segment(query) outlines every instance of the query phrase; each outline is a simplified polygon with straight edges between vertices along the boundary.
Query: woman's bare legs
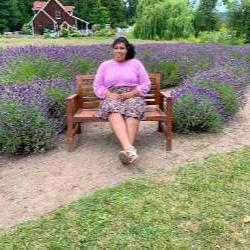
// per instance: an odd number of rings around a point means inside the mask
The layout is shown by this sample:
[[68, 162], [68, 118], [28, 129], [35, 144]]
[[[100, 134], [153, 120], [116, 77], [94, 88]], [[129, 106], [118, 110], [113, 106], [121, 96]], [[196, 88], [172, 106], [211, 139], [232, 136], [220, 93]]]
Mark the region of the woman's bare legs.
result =
[[112, 129], [114, 133], [118, 139], [124, 149], [125, 149], [129, 148], [132, 144], [130, 142], [127, 130], [126, 123], [123, 117], [120, 113], [111, 113], [109, 116], [109, 122]]
[[135, 162], [138, 157], [136, 150], [133, 146], [134, 141], [138, 130], [139, 121], [137, 119], [133, 118], [128, 118], [124, 119], [124, 117], [119, 113], [112, 113], [109, 115], [109, 119], [110, 125], [114, 133], [120, 142], [124, 150], [119, 152], [119, 157], [123, 164], [129, 164]]
[[139, 121], [138, 119], [131, 117], [129, 117], [125, 119], [126, 126], [127, 130], [128, 138], [131, 145], [133, 145], [137, 134], [138, 133], [139, 125]]

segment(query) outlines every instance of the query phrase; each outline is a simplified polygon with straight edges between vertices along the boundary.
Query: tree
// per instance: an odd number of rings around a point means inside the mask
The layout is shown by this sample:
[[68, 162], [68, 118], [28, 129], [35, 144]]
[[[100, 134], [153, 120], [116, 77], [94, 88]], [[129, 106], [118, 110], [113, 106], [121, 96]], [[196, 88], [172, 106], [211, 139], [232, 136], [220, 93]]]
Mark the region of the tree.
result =
[[109, 10], [111, 18], [111, 22], [112, 26], [115, 26], [120, 23], [126, 21], [126, 17], [125, 12], [126, 14], [125, 6], [124, 2], [121, 0], [101, 0], [101, 4]]
[[[64, 0], [64, 3], [68, 5], [74, 5], [76, 8], [75, 12], [74, 10], [75, 15], [91, 23], [94, 16], [93, 12], [95, 12], [100, 19], [101, 15], [99, 12], [99, 14], [96, 12], [98, 8], [102, 11], [100, 12], [105, 15], [107, 15], [107, 11], [109, 12], [110, 20], [114, 27], [117, 23], [125, 21], [125, 9], [124, 2], [121, 0], [102, 0], [98, 1], [94, 0]], [[100, 7], [102, 6], [106, 8], [106, 9]], [[93, 23], [97, 22], [96, 21], [95, 19]]]
[[23, 24], [28, 22], [32, 19], [33, 15], [32, 9], [32, 5], [34, 1], [32, 0], [17, 0], [17, 7], [19, 11], [18, 22], [17, 26], [18, 25], [17, 29], [20, 29], [23, 25]]
[[218, 21], [218, 17], [216, 12], [215, 9], [217, 1], [218, 0], [200, 0], [198, 7], [195, 13], [194, 24], [196, 35], [197, 37], [200, 31], [211, 31], [216, 29], [216, 26]]
[[123, 1], [125, 2], [126, 13], [126, 17], [128, 22], [133, 22], [131, 23], [135, 22], [136, 14], [136, 9], [138, 4], [138, 0], [127, 0]]
[[75, 6], [74, 15], [76, 15], [78, 17], [91, 23], [91, 17], [93, 9], [97, 7], [98, 5], [98, 1], [94, 0], [64, 0], [62, 3], [65, 5], [71, 5]]
[[137, 16], [138, 16], [135, 28], [134, 33], [137, 38], [148, 39], [171, 39], [185, 37], [183, 38], [190, 36], [194, 31], [192, 21], [193, 23], [193, 18], [192, 11], [189, 9], [187, 1], [183, 0], [162, 0], [164, 1], [156, 0], [157, 1], [149, 0], [141, 0], [138, 5], [137, 10]]
[[111, 20], [110, 15], [110, 14], [107, 8], [101, 5], [100, 1], [98, 1], [97, 4], [97, 6], [92, 9], [90, 17], [88, 21], [94, 24], [109, 24]]
[[4, 0], [0, 0], [0, 33], [3, 33], [4, 31], [11, 30], [15, 30], [18, 20], [18, 17], [20, 14], [17, 8], [17, 4], [16, 0], [7, 0], [9, 1]]
[[229, 12], [229, 27], [236, 31], [236, 35], [239, 37], [243, 37], [243, 35], [246, 39], [246, 42], [250, 42], [250, 0], [241, 0], [240, 2], [238, 1], [231, 2], [228, 4]]

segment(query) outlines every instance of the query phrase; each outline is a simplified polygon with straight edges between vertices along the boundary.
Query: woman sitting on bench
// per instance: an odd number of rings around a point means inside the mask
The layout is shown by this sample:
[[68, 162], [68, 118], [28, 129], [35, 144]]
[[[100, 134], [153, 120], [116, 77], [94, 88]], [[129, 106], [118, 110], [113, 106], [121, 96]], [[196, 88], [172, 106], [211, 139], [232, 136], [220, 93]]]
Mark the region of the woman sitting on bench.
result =
[[113, 51], [113, 59], [105, 61], [99, 66], [94, 82], [93, 87], [95, 95], [101, 99], [100, 104], [100, 110], [97, 116], [103, 119], [108, 119], [111, 127], [114, 133], [118, 139], [123, 149], [119, 154], [119, 158], [123, 164], [130, 164], [135, 162], [138, 157], [136, 149], [133, 145], [139, 128], [139, 121], [143, 119], [144, 117], [146, 103], [144, 98], [150, 89], [151, 84], [146, 71], [142, 63], [138, 59], [134, 59], [136, 53], [133, 45], [129, 43], [127, 39], [123, 37], [120, 37], [115, 40], [112, 45]]

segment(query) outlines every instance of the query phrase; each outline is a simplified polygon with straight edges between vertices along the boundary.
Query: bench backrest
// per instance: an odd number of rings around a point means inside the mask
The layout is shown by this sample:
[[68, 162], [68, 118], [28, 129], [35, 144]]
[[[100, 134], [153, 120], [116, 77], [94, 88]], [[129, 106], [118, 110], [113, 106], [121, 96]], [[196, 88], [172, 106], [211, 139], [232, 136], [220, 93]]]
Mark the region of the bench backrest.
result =
[[[99, 98], [96, 97], [93, 91], [93, 83], [95, 76], [96, 75], [77, 75], [76, 78], [77, 93], [81, 99], [79, 100], [81, 108], [88, 108], [86, 109], [94, 108], [98, 108], [99, 106]], [[151, 82], [151, 89], [147, 95], [146, 97], [146, 101], [147, 105], [159, 105], [160, 99], [160, 73], [149, 73], [149, 78]]]

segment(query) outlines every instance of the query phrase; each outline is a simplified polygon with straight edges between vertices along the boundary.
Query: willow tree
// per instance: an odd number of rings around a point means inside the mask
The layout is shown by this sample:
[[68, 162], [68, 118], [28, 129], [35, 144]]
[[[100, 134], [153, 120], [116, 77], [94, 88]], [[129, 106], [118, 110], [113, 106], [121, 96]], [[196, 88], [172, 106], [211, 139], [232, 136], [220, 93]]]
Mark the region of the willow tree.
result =
[[135, 37], [143, 39], [165, 39], [186, 38], [194, 33], [193, 22], [193, 15], [191, 10], [188, 6], [188, 1], [184, 0], [141, 0], [138, 5], [137, 10], [137, 20], [134, 31]]
[[236, 31], [236, 35], [240, 37], [245, 37], [247, 43], [250, 43], [250, 0], [239, 0], [241, 1], [236, 1], [228, 3], [229, 13], [229, 28], [235, 31]]
[[219, 20], [219, 18], [218, 16], [215, 8], [217, 3], [217, 0], [200, 0], [198, 8], [195, 13], [194, 24], [196, 35], [197, 37], [200, 31], [211, 31], [216, 30], [216, 26]]

